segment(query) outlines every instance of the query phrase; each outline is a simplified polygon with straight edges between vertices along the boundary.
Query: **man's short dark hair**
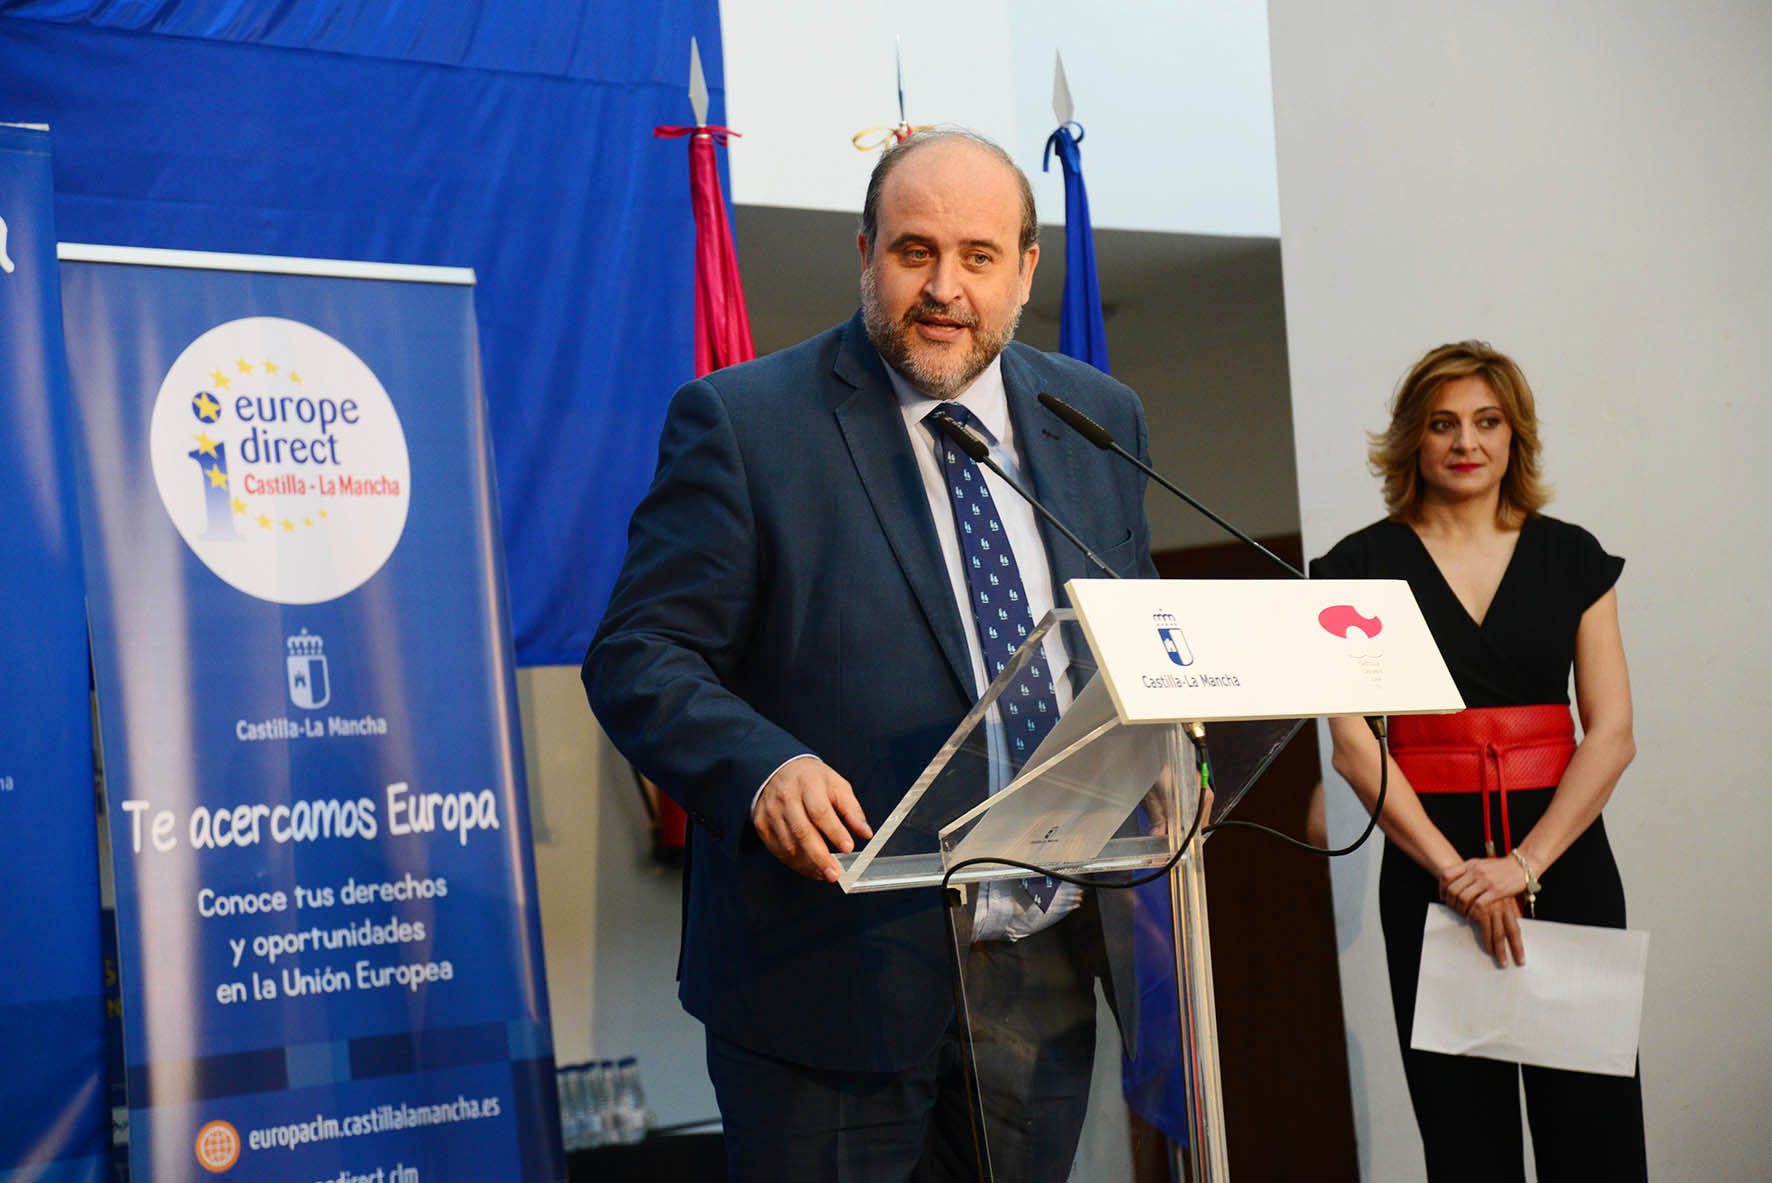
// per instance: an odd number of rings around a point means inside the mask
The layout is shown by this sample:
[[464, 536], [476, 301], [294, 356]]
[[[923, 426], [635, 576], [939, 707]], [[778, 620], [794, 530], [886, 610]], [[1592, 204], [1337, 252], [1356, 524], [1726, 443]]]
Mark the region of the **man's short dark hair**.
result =
[[972, 143], [1000, 161], [1012, 171], [1016, 180], [1021, 202], [1021, 219], [1019, 253], [1023, 255], [1037, 242], [1039, 228], [1033, 192], [1025, 174], [1002, 147], [985, 136], [965, 129], [940, 127], [917, 132], [885, 151], [873, 170], [867, 187], [861, 219], [861, 233], [866, 240], [870, 257], [877, 232], [879, 199], [886, 179], [894, 169], [917, 150], [935, 143], [957, 139]]

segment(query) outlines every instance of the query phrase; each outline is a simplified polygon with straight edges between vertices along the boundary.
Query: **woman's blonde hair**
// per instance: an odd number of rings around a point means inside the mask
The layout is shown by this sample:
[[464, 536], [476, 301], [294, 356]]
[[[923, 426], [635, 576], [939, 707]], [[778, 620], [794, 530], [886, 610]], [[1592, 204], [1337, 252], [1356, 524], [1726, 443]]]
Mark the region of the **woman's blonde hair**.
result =
[[1389, 428], [1370, 436], [1369, 465], [1382, 480], [1384, 500], [1390, 517], [1406, 522], [1418, 519], [1424, 490], [1418, 458], [1435, 395], [1447, 382], [1473, 376], [1481, 378], [1492, 390], [1512, 432], [1508, 463], [1500, 488], [1497, 516], [1501, 524], [1514, 525], [1537, 512], [1550, 500], [1550, 489], [1541, 478], [1538, 429], [1533, 392], [1518, 364], [1483, 341], [1469, 340], [1433, 348], [1412, 367], [1395, 392]]

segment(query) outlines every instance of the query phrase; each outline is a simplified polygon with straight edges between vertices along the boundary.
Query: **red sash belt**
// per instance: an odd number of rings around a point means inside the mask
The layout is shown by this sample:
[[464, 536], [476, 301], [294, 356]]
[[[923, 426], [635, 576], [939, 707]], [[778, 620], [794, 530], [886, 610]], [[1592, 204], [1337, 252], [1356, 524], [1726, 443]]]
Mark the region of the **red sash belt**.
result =
[[1499, 794], [1505, 853], [1512, 849], [1506, 795], [1509, 790], [1556, 787], [1575, 750], [1573, 718], [1567, 704], [1470, 709], [1451, 715], [1413, 715], [1392, 717], [1388, 722], [1390, 752], [1418, 794], [1481, 793], [1487, 853], [1495, 855], [1489, 808], [1490, 792]]

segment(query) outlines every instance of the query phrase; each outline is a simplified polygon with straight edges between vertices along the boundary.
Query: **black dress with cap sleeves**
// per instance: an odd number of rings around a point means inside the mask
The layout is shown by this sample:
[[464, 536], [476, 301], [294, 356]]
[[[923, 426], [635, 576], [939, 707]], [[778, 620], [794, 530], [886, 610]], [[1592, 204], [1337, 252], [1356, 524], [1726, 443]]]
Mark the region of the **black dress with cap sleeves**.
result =
[[[1386, 842], [1380, 869], [1379, 905], [1398, 1039], [1431, 1179], [1519, 1179], [1522, 1161], [1518, 1096], [1523, 1075], [1539, 1178], [1645, 1179], [1647, 1175], [1640, 1080], [1509, 1064], [1485, 1059], [1414, 1051], [1410, 1044], [1426, 908], [1438, 900], [1438, 880], [1395, 845]], [[1467, 708], [1566, 703], [1581, 616], [1618, 581], [1625, 560], [1607, 553], [1589, 531], [1552, 517], [1528, 517], [1482, 624], [1470, 617], [1411, 526], [1386, 518], [1350, 535], [1309, 566], [1312, 578], [1407, 580]], [[1621, 928], [1626, 924], [1624, 893], [1602, 819], [1596, 819], [1546, 873], [1536, 907], [1536, 919]], [[1429, 817], [1465, 859], [1485, 854], [1481, 797], [1475, 793], [1422, 795], [1419, 799]], [[1508, 793], [1512, 833], [1518, 841], [1541, 819], [1555, 789], [1529, 789]]]

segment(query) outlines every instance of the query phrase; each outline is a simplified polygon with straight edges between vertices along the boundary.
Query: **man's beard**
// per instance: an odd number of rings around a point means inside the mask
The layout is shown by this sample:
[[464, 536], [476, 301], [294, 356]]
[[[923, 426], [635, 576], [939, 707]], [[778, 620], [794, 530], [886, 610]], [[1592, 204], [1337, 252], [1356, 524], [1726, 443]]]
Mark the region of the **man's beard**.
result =
[[[966, 389], [996, 358], [1014, 336], [1022, 309], [1018, 303], [999, 333], [981, 327], [977, 314], [923, 300], [912, 306], [896, 321], [889, 321], [880, 303], [872, 265], [863, 269], [860, 288], [863, 320], [870, 341], [883, 359], [924, 393], [939, 399], [950, 399]], [[937, 317], [967, 327], [971, 344], [964, 356], [938, 367], [912, 353], [911, 342], [917, 321], [925, 317]]]

